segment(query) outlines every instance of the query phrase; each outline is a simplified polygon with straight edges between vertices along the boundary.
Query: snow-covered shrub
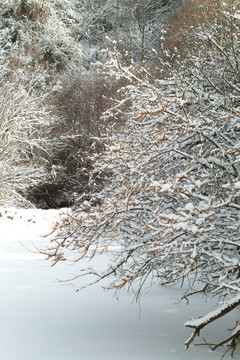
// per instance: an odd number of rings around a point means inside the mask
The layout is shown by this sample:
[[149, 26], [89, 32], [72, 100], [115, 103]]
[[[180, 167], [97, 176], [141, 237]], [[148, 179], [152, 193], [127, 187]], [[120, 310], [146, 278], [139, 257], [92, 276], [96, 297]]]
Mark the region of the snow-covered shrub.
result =
[[35, 62], [45, 65], [52, 74], [61, 73], [68, 69], [90, 68], [92, 61], [105, 60], [101, 50], [106, 44], [106, 35], [115, 40], [119, 51], [130, 59], [140, 60], [152, 58], [152, 47], [158, 44], [157, 39], [161, 38], [160, 28], [166, 28], [171, 21], [173, 10], [180, 6], [182, 0], [174, 1], [152, 1], [141, 0], [126, 2], [109, 0], [99, 1], [94, 0], [88, 1], [66, 0], [49, 1], [39, 0], [17, 0], [15, 1], [5, 1], [0, 3], [0, 56], [6, 56], [13, 53], [14, 49], [21, 50], [25, 52], [28, 50]]
[[28, 78], [28, 84], [24, 83], [21, 77], [22, 73], [17, 71], [13, 73], [8, 69], [8, 64], [6, 64], [5, 69], [1, 74], [0, 84], [1, 88], [0, 99], [0, 165], [1, 177], [0, 181], [1, 195], [0, 201], [4, 204], [12, 202], [13, 204], [24, 203], [27, 192], [28, 187], [37, 184], [47, 177], [46, 166], [49, 160], [49, 156], [47, 150], [49, 146], [46, 137], [47, 129], [49, 125], [50, 113], [45, 106], [46, 100], [46, 95], [37, 94], [38, 80], [41, 84], [41, 78], [36, 73], [32, 81]]
[[[203, 50], [200, 57], [193, 56], [182, 62], [176, 73], [172, 70], [172, 77], [164, 79], [138, 78], [127, 69], [122, 69], [123, 75], [132, 83], [125, 88], [125, 98], [131, 98], [133, 106], [129, 111], [129, 121], [124, 132], [115, 137], [93, 172], [108, 171], [113, 174], [113, 182], [94, 198], [96, 206], [92, 207], [90, 202], [85, 202], [56, 225], [56, 238], [44, 252], [54, 263], [64, 260], [78, 261], [85, 257], [91, 257], [108, 253], [109, 267], [102, 272], [90, 267], [78, 275], [95, 275], [95, 283], [109, 277], [111, 288], [118, 290], [124, 287], [134, 291], [137, 299], [147, 278], [165, 285], [187, 282], [188, 288], [184, 297], [201, 292], [218, 297], [223, 303], [216, 311], [196, 320], [188, 321], [185, 325], [195, 330], [186, 343], [187, 348], [204, 327], [240, 305], [240, 288], [239, 283], [240, 263], [239, 240], [240, 158], [239, 135], [240, 131], [239, 46], [240, 25], [236, 10], [239, 5], [236, 1], [231, 11], [221, 13], [222, 27], [217, 29], [213, 27], [197, 34]], [[233, 353], [239, 343], [240, 335], [239, 325], [231, 330], [229, 336], [217, 344], [209, 345], [213, 350], [225, 344]], [[121, 112], [120, 104], [109, 112]], [[108, 251], [116, 246], [119, 251]]]
[[69, 206], [75, 204], [79, 196], [90, 196], [91, 192], [99, 191], [104, 185], [107, 176], [102, 174], [99, 176], [95, 174], [93, 183], [92, 168], [96, 158], [105, 152], [109, 137], [115, 132], [124, 126], [124, 119], [119, 120], [119, 116], [110, 116], [105, 117], [104, 113], [110, 105], [117, 101], [111, 97], [117, 95], [118, 88], [123, 84], [123, 80], [118, 80], [100, 67], [94, 71], [90, 71], [82, 73], [68, 72], [62, 77], [61, 83], [56, 91], [53, 92], [50, 97], [52, 108], [56, 118], [48, 132], [48, 136], [51, 141], [48, 146], [54, 177], [50, 178], [45, 182], [31, 188], [28, 196], [43, 207], [48, 207], [51, 202], [53, 207]]
[[[0, 16], [1, 20], [0, 33], [0, 44], [1, 56], [9, 56], [13, 57], [14, 51], [18, 54], [23, 54], [31, 58], [35, 63], [45, 65], [51, 73], [60, 72], [69, 67], [82, 63], [83, 50], [81, 45], [77, 40], [72, 29], [76, 26], [81, 26], [81, 16], [76, 7], [77, 1], [44, 2], [40, 0], [30, 0], [22, 1], [18, 0], [13, 2], [5, 2], [0, 5]], [[69, 12], [74, 13], [75, 17], [69, 15]]]
[[[58, 112], [60, 113], [62, 120], [58, 129], [63, 132], [69, 135], [80, 136], [87, 138], [98, 137], [105, 134], [110, 131], [110, 127], [114, 125], [118, 126], [117, 121], [113, 118], [106, 123], [103, 114], [116, 100], [117, 93], [123, 82], [104, 70], [102, 66], [93, 68], [93, 70], [79, 73], [66, 73], [62, 79], [61, 88], [55, 94], [54, 99], [54, 103]], [[88, 150], [88, 145], [83, 142], [81, 146], [80, 142], [78, 148], [84, 150]]]
[[176, 60], [181, 53], [181, 60], [183, 57], [188, 58], [190, 54], [198, 53], [203, 49], [199, 47], [197, 39], [197, 33], [211, 27], [215, 29], [219, 34], [223, 34], [224, 20], [221, 14], [223, 13], [233, 6], [234, 0], [228, 0], [224, 1], [220, 0], [185, 0], [182, 5], [176, 12], [174, 18], [166, 35], [166, 45], [169, 55], [173, 57], [172, 61]]

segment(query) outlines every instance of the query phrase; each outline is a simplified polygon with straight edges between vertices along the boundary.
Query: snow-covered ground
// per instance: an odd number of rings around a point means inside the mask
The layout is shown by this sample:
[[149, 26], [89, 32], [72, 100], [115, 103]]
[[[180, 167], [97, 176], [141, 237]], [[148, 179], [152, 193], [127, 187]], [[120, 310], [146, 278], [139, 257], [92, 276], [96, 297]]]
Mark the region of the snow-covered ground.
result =
[[[0, 209], [0, 318], [1, 322], [0, 331], [0, 360], [75, 360], [79, 359], [96, 360], [183, 360], [187, 359], [202, 360], [216, 360], [221, 358], [222, 352], [213, 353], [206, 348], [191, 347], [188, 351], [184, 351], [184, 342], [190, 334], [190, 330], [184, 328], [183, 324], [193, 316], [204, 315], [207, 311], [214, 309], [215, 301], [206, 300], [200, 296], [193, 298], [188, 306], [184, 303], [176, 305], [176, 300], [181, 296], [182, 290], [175, 288], [164, 288], [155, 286], [152, 290], [143, 294], [141, 305], [141, 313], [139, 317], [139, 307], [132, 303], [132, 298], [127, 294], [123, 292], [118, 301], [114, 298], [111, 292], [105, 292], [98, 286], [88, 288], [76, 293], [72, 287], [60, 285], [56, 278], [64, 279], [78, 270], [63, 262], [52, 269], [39, 254], [29, 251], [25, 248], [33, 249], [33, 244], [40, 247], [47, 243], [39, 234], [45, 234], [49, 231], [51, 224], [58, 215], [58, 211]], [[208, 336], [214, 342], [221, 334], [222, 327], [227, 325], [226, 321], [208, 329]], [[229, 318], [230, 327], [238, 312], [234, 312]], [[233, 359], [239, 359], [239, 350]]]

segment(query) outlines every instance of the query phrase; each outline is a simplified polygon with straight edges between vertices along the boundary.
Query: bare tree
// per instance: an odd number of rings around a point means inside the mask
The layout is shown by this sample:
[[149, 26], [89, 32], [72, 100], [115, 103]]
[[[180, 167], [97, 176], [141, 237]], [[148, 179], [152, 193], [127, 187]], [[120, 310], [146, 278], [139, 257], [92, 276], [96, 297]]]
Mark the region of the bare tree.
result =
[[170, 19], [169, 13], [177, 8], [181, 3], [181, 1], [177, 1], [173, 2], [172, 1], [154, 0], [140, 0], [136, 1], [131, 11], [134, 21], [137, 26], [134, 33], [139, 34], [139, 42], [136, 38], [136, 42], [141, 54], [140, 57], [141, 61], [145, 60], [147, 53], [151, 52], [152, 47], [154, 47], [156, 40], [160, 38], [162, 35], [161, 29], [166, 31], [166, 19]]

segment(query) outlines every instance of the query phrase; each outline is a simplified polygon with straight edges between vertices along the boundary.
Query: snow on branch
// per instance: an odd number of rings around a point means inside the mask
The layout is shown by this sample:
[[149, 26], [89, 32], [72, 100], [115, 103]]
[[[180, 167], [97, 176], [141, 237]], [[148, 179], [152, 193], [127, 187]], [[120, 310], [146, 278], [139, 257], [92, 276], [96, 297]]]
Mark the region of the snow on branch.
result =
[[[222, 317], [240, 305], [240, 291], [236, 296], [229, 300], [225, 302], [222, 306], [206, 315], [195, 320], [192, 320], [185, 322], [185, 326], [190, 328], [194, 328], [195, 329], [193, 333], [189, 339], [185, 342], [187, 348], [188, 348], [195, 338], [200, 332], [203, 328], [212, 322]], [[240, 336], [240, 331], [236, 332], [234, 332], [233, 336], [237, 338]]]

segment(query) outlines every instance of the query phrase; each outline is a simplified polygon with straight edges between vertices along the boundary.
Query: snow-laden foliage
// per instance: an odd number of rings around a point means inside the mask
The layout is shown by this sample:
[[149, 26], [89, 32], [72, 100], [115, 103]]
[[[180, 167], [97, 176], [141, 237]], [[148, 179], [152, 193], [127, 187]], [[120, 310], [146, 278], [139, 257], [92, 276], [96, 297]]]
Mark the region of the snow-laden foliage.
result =
[[9, 69], [7, 63], [2, 69], [0, 101], [0, 169], [1, 173], [0, 186], [0, 199], [1, 203], [10, 204], [27, 203], [24, 199], [28, 187], [36, 184], [47, 176], [45, 166], [48, 162], [49, 156], [47, 152], [48, 144], [46, 134], [50, 119], [49, 111], [44, 106], [46, 96], [34, 93], [43, 79], [36, 73], [32, 80], [28, 78], [28, 83], [24, 83], [22, 77], [22, 72], [16, 70], [13, 74]]
[[35, 0], [27, 1], [20, 0], [16, 1], [8, 1], [0, 4], [0, 14], [1, 18], [0, 35], [1, 56], [15, 56], [22, 53], [32, 62], [43, 64], [47, 64], [49, 70], [56, 71], [61, 71], [67, 67], [81, 62], [83, 53], [82, 47], [76, 40], [74, 30], [81, 20], [81, 15], [77, 5], [78, 1], [47, 1]]
[[[92, 257], [105, 253], [109, 253], [109, 267], [102, 273], [90, 267], [78, 276], [90, 274], [95, 276], [95, 282], [109, 277], [111, 287], [118, 290], [124, 287], [134, 290], [137, 298], [147, 278], [165, 284], [173, 284], [187, 281], [188, 285], [185, 298], [197, 292], [218, 296], [226, 304], [213, 314], [191, 322], [186, 322], [186, 326], [194, 328], [194, 333], [186, 343], [187, 348], [203, 327], [240, 305], [240, 244], [239, 240], [240, 180], [240, 134], [239, 43], [240, 25], [235, 7], [233, 14], [224, 10], [221, 15], [221, 22], [215, 22], [209, 31], [197, 33], [198, 41], [202, 49], [201, 56], [194, 56], [180, 63], [177, 73], [172, 70], [172, 77], [164, 80], [155, 80], [151, 77], [138, 78], [127, 69], [122, 69], [122, 73], [132, 84], [125, 89], [125, 99], [114, 108], [109, 110], [109, 114], [121, 111], [121, 105], [129, 98], [134, 105], [124, 134], [120, 134], [109, 148], [104, 158], [99, 161], [91, 179], [102, 171], [108, 171], [114, 179], [94, 201], [100, 205], [93, 207], [87, 201], [75, 211], [70, 212], [55, 228], [55, 239], [45, 252], [54, 264], [65, 259], [78, 261], [85, 257]], [[227, 339], [214, 346], [227, 345], [234, 353], [239, 341], [239, 329], [235, 328]], [[116, 245], [119, 251], [111, 251]]]
[[[124, 1], [118, 0], [108, 17], [112, 26], [113, 31], [109, 32], [109, 36], [116, 41], [116, 49], [121, 52], [124, 59], [139, 61], [152, 60], [160, 50], [160, 45], [164, 42], [165, 38], [164, 34], [166, 33], [172, 21], [172, 16], [180, 6], [183, 0], [171, 1], [173, 0], [140, 0]], [[116, 26], [120, 27], [116, 32]]]
[[0, 55], [3, 59], [6, 56], [23, 53], [36, 63], [46, 64], [51, 73], [62, 72], [68, 68], [72, 69], [78, 67], [89, 67], [91, 62], [97, 60], [105, 60], [100, 49], [106, 45], [106, 34], [116, 40], [118, 48], [123, 53], [128, 52], [136, 59], [148, 58], [159, 36], [159, 27], [166, 26], [171, 9], [176, 7], [172, 1], [136, 0], [130, 2], [109, 0], [99, 1], [94, 0], [88, 1], [66, 0], [47, 1], [39, 0], [18, 0], [14, 1], [4, 1], [0, 3]]
[[[59, 126], [54, 125], [48, 133], [52, 138], [51, 151], [51, 157], [48, 168], [51, 172], [51, 165], [57, 166], [57, 174], [50, 178], [50, 183], [46, 185], [58, 189], [66, 182], [62, 177], [67, 172], [68, 180], [68, 194], [75, 192], [77, 183], [77, 189], [88, 188], [88, 175], [79, 150], [83, 143], [93, 144], [92, 136], [106, 125], [100, 121], [101, 113], [109, 103], [107, 93], [109, 89], [104, 90], [106, 81], [102, 75], [102, 81], [91, 81], [91, 77], [94, 72], [92, 61], [107, 61], [107, 55], [100, 50], [107, 44], [116, 46], [128, 60], [133, 57], [139, 62], [141, 49], [143, 58], [147, 58], [151, 51], [159, 23], [163, 27], [167, 20], [167, 9], [174, 8], [172, 0], [166, 1], [155, 1], [135, 0], [128, 2], [121, 0], [88, 1], [68, 0], [10, 0], [0, 2], [0, 59], [1, 63], [0, 78], [5, 80], [2, 64], [11, 69], [12, 74], [16, 71], [18, 75], [16, 93], [21, 94], [20, 87], [28, 92], [25, 87], [37, 76], [37, 85], [31, 91], [31, 97], [39, 97], [39, 107], [42, 109], [42, 95], [48, 101], [43, 103], [50, 110], [50, 104], [55, 106], [54, 112], [58, 117]], [[74, 120], [76, 124], [91, 124], [91, 129], [80, 126], [73, 128], [69, 128], [66, 119], [72, 116], [72, 110], [79, 108]], [[51, 198], [47, 188], [41, 186], [41, 190], [37, 189], [37, 199], [40, 194]], [[8, 79], [8, 87], [15, 87], [15, 78], [11, 75]], [[51, 199], [50, 203], [56, 205], [64, 202]], [[35, 192], [32, 187], [30, 197], [34, 202]], [[84, 168], [80, 177], [75, 168]], [[155, 29], [149, 32], [145, 24], [145, 19], [147, 24]], [[74, 189], [70, 192], [71, 181], [74, 177]], [[106, 38], [107, 33], [115, 41], [109, 42]], [[64, 100], [65, 108], [58, 101], [62, 96]], [[72, 88], [70, 92], [66, 92], [66, 83]], [[85, 102], [85, 96], [91, 96], [91, 101]], [[5, 175], [12, 168], [5, 166]], [[146, 19], [141, 16], [141, 10], [146, 15]], [[26, 119], [31, 118], [26, 109]], [[82, 78], [78, 82], [74, 81], [77, 77]], [[72, 104], [69, 110], [67, 101]], [[100, 82], [103, 88], [99, 92]], [[73, 131], [76, 136], [73, 142]], [[76, 87], [77, 82], [81, 89]], [[81, 183], [84, 178], [84, 187]], [[144, 24], [144, 30], [140, 27]], [[125, 55], [129, 50], [129, 56]], [[98, 144], [102, 143], [97, 139]], [[68, 93], [68, 97], [63, 97]]]

